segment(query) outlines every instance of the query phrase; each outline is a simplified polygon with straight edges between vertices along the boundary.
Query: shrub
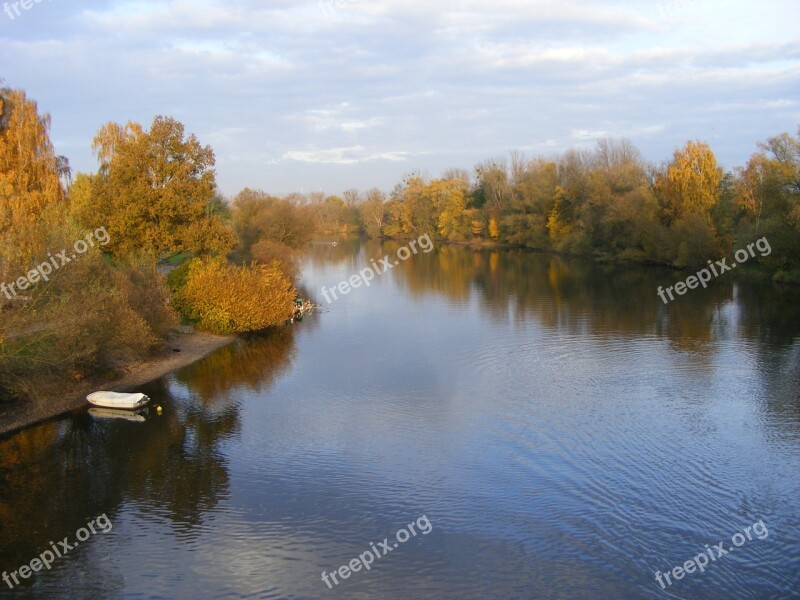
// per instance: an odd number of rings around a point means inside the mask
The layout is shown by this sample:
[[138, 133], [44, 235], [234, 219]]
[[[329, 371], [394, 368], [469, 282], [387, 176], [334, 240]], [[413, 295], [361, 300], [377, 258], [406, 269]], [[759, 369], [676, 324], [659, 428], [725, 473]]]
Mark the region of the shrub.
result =
[[162, 281], [146, 263], [123, 265], [110, 263], [97, 251], [92, 251], [53, 274], [49, 282], [40, 282], [28, 291], [26, 299], [13, 303], [0, 312], [0, 376], [3, 388], [13, 395], [36, 399], [54, 393], [54, 384], [63, 392], [65, 379], [79, 380], [92, 373], [113, 371], [122, 364], [143, 358], [161, 346], [163, 336], [175, 322], [174, 313], [168, 304], [168, 297]]
[[291, 318], [294, 297], [296, 293], [290, 280], [276, 264], [267, 265], [253, 264], [245, 266], [232, 265], [222, 258], [208, 259], [194, 259], [188, 266], [184, 285], [176, 293], [176, 304], [191, 318], [196, 321], [199, 328], [222, 334], [227, 334], [261, 330], [282, 324]]

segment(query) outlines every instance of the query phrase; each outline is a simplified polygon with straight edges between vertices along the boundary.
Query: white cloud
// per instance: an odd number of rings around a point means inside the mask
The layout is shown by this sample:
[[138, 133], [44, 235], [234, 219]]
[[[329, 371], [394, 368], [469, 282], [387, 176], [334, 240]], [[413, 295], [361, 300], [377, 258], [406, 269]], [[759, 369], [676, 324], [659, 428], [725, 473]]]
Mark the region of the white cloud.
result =
[[378, 160], [383, 160], [399, 162], [407, 159], [412, 153], [401, 151], [388, 151], [378, 152], [370, 151], [360, 145], [351, 147], [342, 147], [323, 149], [292, 150], [285, 153], [283, 159], [312, 163], [335, 164], [343, 165], [360, 163]]

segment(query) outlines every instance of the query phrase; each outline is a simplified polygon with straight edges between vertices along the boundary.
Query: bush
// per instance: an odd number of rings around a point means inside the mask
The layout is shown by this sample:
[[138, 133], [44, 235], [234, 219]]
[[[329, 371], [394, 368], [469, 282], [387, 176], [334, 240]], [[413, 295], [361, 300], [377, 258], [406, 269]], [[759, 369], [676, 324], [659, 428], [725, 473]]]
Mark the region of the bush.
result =
[[291, 318], [296, 293], [291, 281], [276, 264], [266, 265], [254, 264], [247, 266], [234, 266], [222, 258], [209, 259], [195, 259], [188, 264], [184, 284], [175, 294], [176, 305], [202, 329], [221, 334], [228, 334], [262, 330], [282, 324]]
[[129, 265], [112, 264], [97, 251], [92, 251], [53, 274], [49, 282], [41, 282], [29, 289], [25, 300], [12, 303], [0, 312], [0, 376], [3, 388], [13, 395], [37, 398], [54, 393], [53, 384], [63, 391], [65, 379], [80, 380], [92, 373], [112, 371], [124, 363], [141, 359], [160, 347], [164, 335], [174, 324], [176, 316], [168, 304], [168, 296], [162, 280], [146, 262]]

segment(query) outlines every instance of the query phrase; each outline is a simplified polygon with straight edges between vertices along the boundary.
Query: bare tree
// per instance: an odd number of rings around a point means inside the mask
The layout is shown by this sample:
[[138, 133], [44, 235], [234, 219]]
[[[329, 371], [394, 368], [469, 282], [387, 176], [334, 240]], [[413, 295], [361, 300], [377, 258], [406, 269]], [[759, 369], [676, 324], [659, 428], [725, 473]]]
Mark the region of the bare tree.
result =
[[361, 195], [358, 189], [351, 188], [343, 192], [343, 199], [346, 205], [351, 207], [358, 205], [361, 201]]

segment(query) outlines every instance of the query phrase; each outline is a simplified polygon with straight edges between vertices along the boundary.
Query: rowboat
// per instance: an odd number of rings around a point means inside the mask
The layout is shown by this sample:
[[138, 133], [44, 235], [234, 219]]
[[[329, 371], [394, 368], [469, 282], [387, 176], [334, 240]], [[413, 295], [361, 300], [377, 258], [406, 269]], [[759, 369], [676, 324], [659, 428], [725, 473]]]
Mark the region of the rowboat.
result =
[[98, 391], [87, 396], [87, 401], [95, 406], [112, 409], [135, 410], [144, 406], [150, 402], [150, 398], [146, 395], [141, 393], [121, 393], [102, 391]]

